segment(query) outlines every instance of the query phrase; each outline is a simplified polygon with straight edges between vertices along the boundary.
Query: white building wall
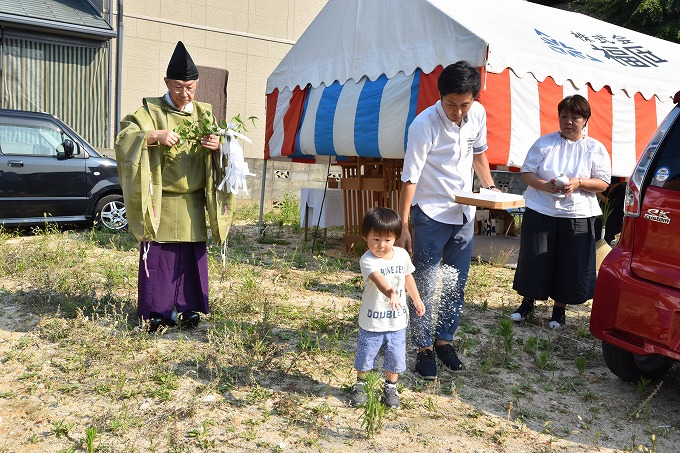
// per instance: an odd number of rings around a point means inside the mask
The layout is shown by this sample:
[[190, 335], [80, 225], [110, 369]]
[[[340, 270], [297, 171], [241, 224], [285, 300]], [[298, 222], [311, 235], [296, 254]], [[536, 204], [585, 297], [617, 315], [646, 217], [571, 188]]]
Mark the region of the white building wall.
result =
[[121, 116], [138, 109], [143, 97], [162, 95], [166, 90], [163, 80], [168, 61], [178, 40], [183, 41], [196, 65], [227, 69], [229, 73], [227, 92], [227, 119], [239, 114], [244, 118], [255, 116], [259, 118], [257, 129], [250, 128], [247, 134], [254, 142], [243, 147], [248, 158], [263, 158], [265, 122], [265, 95], [266, 79], [325, 4], [327, 0], [143, 0], [127, 0], [123, 6], [123, 35]]

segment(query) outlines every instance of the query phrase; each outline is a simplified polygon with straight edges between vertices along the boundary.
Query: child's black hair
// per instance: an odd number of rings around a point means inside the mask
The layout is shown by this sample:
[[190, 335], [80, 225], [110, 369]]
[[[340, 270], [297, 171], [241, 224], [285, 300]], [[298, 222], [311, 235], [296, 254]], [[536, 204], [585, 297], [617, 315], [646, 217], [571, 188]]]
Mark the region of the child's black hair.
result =
[[478, 69], [473, 66], [467, 61], [461, 60], [444, 68], [439, 77], [437, 86], [440, 96], [443, 97], [449, 94], [464, 94], [471, 93], [476, 100], [481, 88], [481, 75]]
[[393, 210], [389, 208], [379, 207], [369, 209], [364, 216], [362, 223], [361, 232], [363, 237], [367, 237], [370, 232], [372, 231], [378, 234], [393, 234], [396, 238], [400, 237], [402, 229], [402, 224], [400, 216]]

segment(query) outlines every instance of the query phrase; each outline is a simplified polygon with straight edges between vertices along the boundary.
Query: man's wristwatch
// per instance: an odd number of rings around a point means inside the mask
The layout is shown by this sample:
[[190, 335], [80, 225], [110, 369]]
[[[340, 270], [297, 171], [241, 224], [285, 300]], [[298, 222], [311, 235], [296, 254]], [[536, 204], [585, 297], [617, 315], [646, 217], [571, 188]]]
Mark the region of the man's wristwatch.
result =
[[496, 189], [496, 186], [494, 185], [492, 185], [485, 188], [485, 189], [489, 190], [492, 189]]

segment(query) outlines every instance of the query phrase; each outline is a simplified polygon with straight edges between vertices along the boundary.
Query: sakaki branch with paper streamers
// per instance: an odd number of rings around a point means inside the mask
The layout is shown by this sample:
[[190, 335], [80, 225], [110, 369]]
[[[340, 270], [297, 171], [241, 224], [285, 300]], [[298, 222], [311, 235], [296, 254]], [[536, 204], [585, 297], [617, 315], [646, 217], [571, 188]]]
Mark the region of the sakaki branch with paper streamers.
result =
[[246, 123], [250, 121], [254, 127], [257, 117], [252, 116], [245, 120], [241, 119], [240, 114], [232, 118], [232, 122], [228, 123], [223, 120], [221, 125], [214, 124], [207, 116], [196, 121], [185, 120], [174, 129], [180, 136], [180, 144], [187, 142], [198, 142], [204, 135], [220, 135], [219, 167], [224, 170], [225, 175], [218, 186], [218, 190], [236, 194], [243, 189], [247, 196], [249, 194], [246, 183], [246, 176], [256, 176], [249, 169], [248, 165], [245, 161], [243, 149], [238, 141], [239, 138], [251, 144], [253, 142], [239, 131], [246, 130]]
[[[247, 196], [249, 194], [246, 182], [246, 176], [255, 176], [255, 173], [250, 172], [248, 164], [245, 162], [243, 149], [237, 139], [241, 139], [249, 143], [253, 143], [250, 139], [244, 135], [236, 131], [236, 127], [233, 123], [229, 123], [226, 129], [220, 129], [219, 134], [226, 138], [221, 143], [220, 149], [219, 166], [225, 169], [225, 176], [218, 186], [218, 190], [223, 191], [225, 190], [230, 193], [237, 194], [241, 188]], [[225, 168], [224, 163], [225, 158], [227, 163]]]

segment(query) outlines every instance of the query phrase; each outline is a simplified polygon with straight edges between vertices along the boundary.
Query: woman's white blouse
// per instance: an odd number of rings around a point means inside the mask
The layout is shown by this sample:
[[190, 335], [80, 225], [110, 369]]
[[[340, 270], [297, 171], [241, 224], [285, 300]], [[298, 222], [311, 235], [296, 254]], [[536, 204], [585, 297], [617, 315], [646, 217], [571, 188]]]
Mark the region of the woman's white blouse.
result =
[[[586, 136], [579, 140], [574, 142], [562, 137], [558, 131], [541, 137], [532, 145], [521, 168], [522, 173], [531, 172], [536, 174], [542, 179], [549, 181], [563, 174], [570, 178], [598, 178], [609, 184], [611, 180], [611, 158], [604, 145], [595, 139]], [[567, 196], [561, 198], [551, 193], [528, 187], [524, 194], [527, 207], [542, 214], [554, 217], [580, 218], [597, 216], [602, 214], [595, 192], [577, 189]]]

